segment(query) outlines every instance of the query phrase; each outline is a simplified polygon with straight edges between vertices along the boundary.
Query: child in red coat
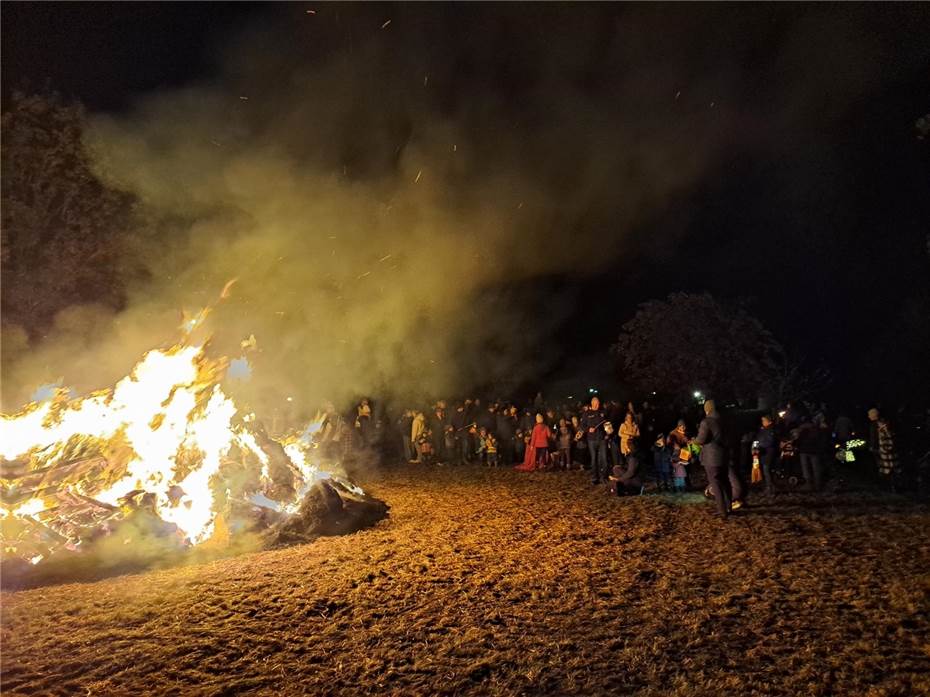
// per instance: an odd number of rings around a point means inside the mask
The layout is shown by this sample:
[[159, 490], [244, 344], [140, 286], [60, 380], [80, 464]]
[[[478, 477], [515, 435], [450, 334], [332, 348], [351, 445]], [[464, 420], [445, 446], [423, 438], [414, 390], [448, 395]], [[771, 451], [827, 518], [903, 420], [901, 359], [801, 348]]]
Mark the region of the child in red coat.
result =
[[531, 434], [523, 463], [515, 468], [521, 471], [530, 471], [538, 469], [544, 469], [548, 463], [549, 445], [552, 435], [551, 431], [548, 426], [544, 423], [544, 418], [542, 414], [536, 414], [536, 423]]

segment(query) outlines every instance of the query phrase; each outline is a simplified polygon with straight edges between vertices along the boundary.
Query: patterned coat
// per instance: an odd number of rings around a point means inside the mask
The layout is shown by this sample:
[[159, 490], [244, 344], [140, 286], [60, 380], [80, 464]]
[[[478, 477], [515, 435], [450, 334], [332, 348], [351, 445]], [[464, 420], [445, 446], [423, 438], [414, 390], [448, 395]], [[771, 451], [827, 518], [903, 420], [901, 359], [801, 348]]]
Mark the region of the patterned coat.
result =
[[892, 434], [888, 423], [883, 419], [879, 419], [878, 424], [878, 441], [879, 451], [878, 464], [879, 472], [883, 475], [888, 476], [900, 474], [901, 469]]

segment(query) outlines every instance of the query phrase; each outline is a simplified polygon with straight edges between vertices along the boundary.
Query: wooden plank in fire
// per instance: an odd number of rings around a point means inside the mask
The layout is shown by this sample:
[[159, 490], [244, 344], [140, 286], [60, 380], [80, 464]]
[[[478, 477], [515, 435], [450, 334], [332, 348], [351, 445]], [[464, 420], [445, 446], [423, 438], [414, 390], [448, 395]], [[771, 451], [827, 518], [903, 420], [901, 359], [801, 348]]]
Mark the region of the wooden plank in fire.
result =
[[16, 484], [17, 488], [25, 488], [29, 487], [36, 488], [43, 484], [49, 485], [68, 476], [80, 475], [96, 467], [107, 467], [111, 463], [103, 456], [93, 456], [57, 463], [41, 468], [17, 474], [8, 475], [5, 471], [1, 480], [5, 484]]

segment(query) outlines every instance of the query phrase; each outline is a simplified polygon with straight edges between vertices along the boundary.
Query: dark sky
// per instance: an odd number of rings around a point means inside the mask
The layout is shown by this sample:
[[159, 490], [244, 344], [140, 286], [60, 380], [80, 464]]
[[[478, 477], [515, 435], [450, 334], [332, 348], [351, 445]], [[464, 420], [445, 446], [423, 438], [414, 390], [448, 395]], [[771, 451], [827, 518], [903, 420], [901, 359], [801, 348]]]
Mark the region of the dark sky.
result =
[[[642, 220], [619, 261], [592, 275], [573, 269], [513, 289], [537, 309], [555, 294], [578, 298], [577, 311], [553, 337], [570, 362], [609, 344], [639, 302], [680, 290], [753, 298], [755, 310], [779, 337], [815, 361], [826, 359], [843, 379], [850, 378], [865, 339], [876, 331], [877, 318], [890, 316], [904, 299], [927, 288], [927, 235], [930, 229], [930, 161], [927, 142], [916, 138], [915, 121], [930, 110], [930, 5], [838, 4], [591, 6], [528, 5], [356, 6], [298, 3], [281, 6], [259, 3], [4, 3], [3, 10], [2, 76], [4, 98], [16, 87], [49, 85], [100, 111], [121, 111], [138, 95], [212, 78], [222, 53], [239, 30], [271, 21], [317, 21], [328, 30], [282, 37], [282, 43], [307, 40], [304, 61], [341, 51], [351, 56], [361, 40], [390, 18], [398, 52], [440, 55], [451, 42], [459, 45], [459, 57], [447, 67], [453, 78], [438, 99], [453, 117], [477, 87], [517, 103], [533, 69], [528, 36], [576, 32], [587, 53], [576, 78], [595, 102], [613, 100], [609, 24], [642, 21], [642, 32], [668, 32], [668, 50], [681, 77], [683, 99], [740, 114], [730, 140], [682, 201]], [[691, 77], [711, 75], [721, 90], [698, 95], [688, 92]], [[589, 222], [602, 228], [606, 245], [614, 233], [608, 206]], [[420, 25], [413, 45], [403, 45], [404, 20]], [[569, 233], [553, 242], [553, 253], [572, 239]], [[574, 59], [556, 52], [565, 45], [555, 41], [553, 61]], [[480, 44], [472, 61], [460, 47]], [[529, 117], [545, 123], [546, 113]], [[591, 21], [577, 19], [583, 9]]]

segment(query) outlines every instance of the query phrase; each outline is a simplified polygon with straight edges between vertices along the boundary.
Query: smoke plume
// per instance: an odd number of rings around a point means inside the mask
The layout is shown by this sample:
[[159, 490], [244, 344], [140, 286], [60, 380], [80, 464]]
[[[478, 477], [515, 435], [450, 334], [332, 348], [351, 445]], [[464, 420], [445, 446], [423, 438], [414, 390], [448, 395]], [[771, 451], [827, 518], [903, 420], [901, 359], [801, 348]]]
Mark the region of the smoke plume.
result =
[[16, 376], [57, 378], [85, 389], [107, 385], [126, 371], [145, 349], [175, 338], [183, 309], [192, 313], [213, 302], [229, 279], [239, 279], [206, 321], [217, 351], [236, 357], [243, 339], [255, 335], [251, 397], [275, 403], [291, 395], [305, 407], [368, 393], [389, 393], [403, 398], [451, 394], [480, 387], [505, 390], [549, 367], [558, 356], [548, 346], [552, 330], [590, 302], [611, 303], [611, 288], [595, 299], [532, 290], [541, 278], [558, 288], [561, 280], [602, 270], [636, 246], [653, 244], [639, 232], [651, 219], [683, 204], [694, 185], [721, 163], [722, 143], [758, 138], [736, 124], [759, 124], [758, 114], [739, 113], [733, 97], [746, 90], [747, 73], [734, 65], [733, 50], [749, 61], [752, 41], [716, 54], [706, 48], [746, 29], [719, 9], [669, 23], [658, 8], [522, 5], [462, 8], [439, 5], [319, 5], [313, 15], [295, 3], [272, 19], [216, 46], [216, 75], [188, 88], [142, 96], [129, 113], [96, 116], [87, 140], [102, 178], [137, 195], [148, 224], [134, 236], [135, 252], [148, 273], [130, 289], [128, 309], [117, 314], [86, 307], [69, 310], [43, 345], [18, 357]]

